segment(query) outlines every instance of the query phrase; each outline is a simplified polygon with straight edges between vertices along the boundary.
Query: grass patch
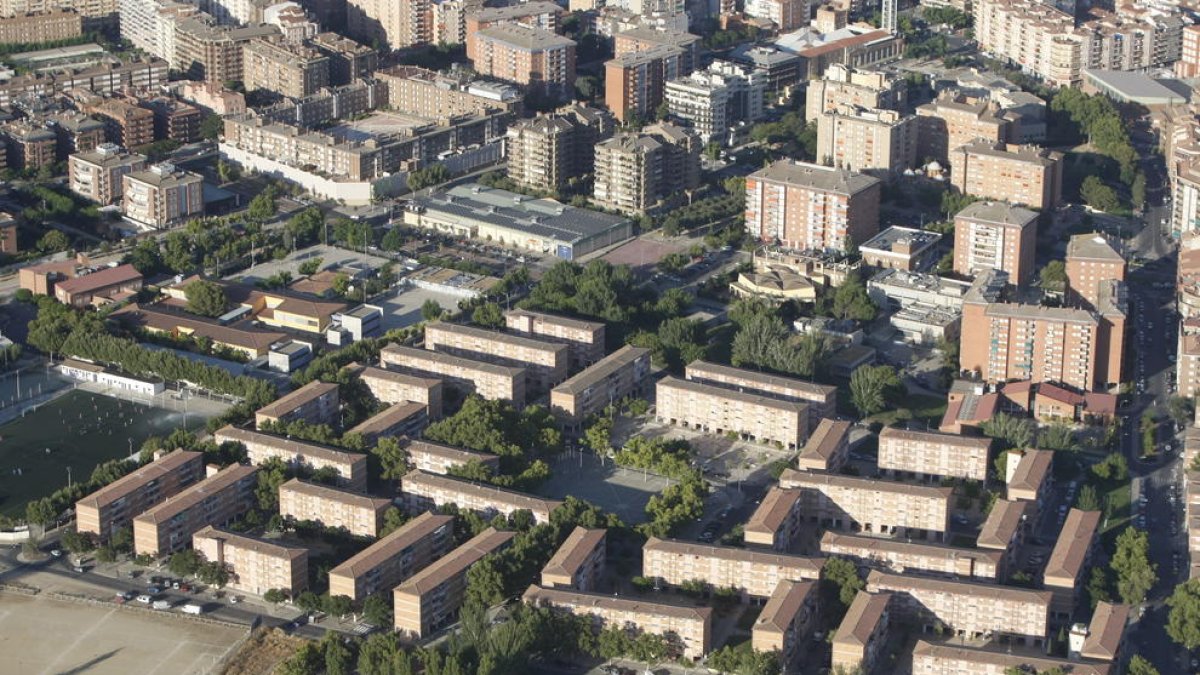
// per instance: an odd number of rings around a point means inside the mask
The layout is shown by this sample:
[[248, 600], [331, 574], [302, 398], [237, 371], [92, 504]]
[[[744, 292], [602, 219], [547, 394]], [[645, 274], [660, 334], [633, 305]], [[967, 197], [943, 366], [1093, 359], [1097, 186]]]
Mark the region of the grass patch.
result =
[[889, 426], [900, 421], [912, 420], [929, 423], [931, 427], [936, 428], [940, 423], [946, 411], [947, 404], [944, 398], [922, 395], [910, 395], [905, 397], [904, 401], [906, 405], [878, 413], [867, 418], [867, 422], [877, 422], [885, 426]]
[[[1111, 504], [1111, 510], [1107, 511], [1109, 515], [1105, 524], [1102, 520], [1102, 532], [1106, 538], [1111, 534], [1115, 544], [1115, 538], [1120, 530], [1129, 524], [1131, 517], [1131, 485], [1128, 481], [1108, 491], [1105, 496], [1106, 504]], [[1106, 546], [1110, 543], [1106, 541]]]

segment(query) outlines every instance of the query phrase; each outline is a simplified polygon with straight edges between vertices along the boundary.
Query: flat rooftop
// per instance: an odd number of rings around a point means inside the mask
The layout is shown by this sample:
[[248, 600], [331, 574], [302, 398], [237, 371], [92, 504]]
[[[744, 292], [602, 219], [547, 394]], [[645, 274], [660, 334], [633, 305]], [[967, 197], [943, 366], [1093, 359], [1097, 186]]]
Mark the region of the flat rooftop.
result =
[[375, 111], [364, 118], [346, 122], [324, 129], [325, 132], [342, 142], [362, 142], [397, 135], [404, 135], [429, 125], [429, 120], [421, 117], [393, 112]]
[[849, 170], [785, 159], [776, 162], [752, 174], [751, 178], [792, 185], [844, 195], [853, 195], [878, 185], [882, 181], [869, 175], [857, 173]]
[[914, 254], [922, 251], [935, 244], [941, 239], [941, 235], [934, 232], [897, 226], [890, 226], [859, 246], [860, 251], [865, 249], [878, 251], [895, 252], [898, 244], [906, 244], [910, 249], [909, 253]]

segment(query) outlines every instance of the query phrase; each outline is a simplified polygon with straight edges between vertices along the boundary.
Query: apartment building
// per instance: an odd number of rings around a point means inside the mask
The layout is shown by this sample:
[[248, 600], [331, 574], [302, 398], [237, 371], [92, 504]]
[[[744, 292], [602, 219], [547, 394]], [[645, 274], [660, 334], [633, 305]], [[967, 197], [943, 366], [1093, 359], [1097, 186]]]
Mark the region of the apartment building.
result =
[[774, 375], [698, 360], [690, 363], [686, 366], [684, 377], [689, 380], [757, 394], [782, 400], [807, 403], [809, 410], [810, 427], [815, 428], [823, 419], [836, 417], [836, 387], [809, 382], [795, 378]]
[[443, 384], [476, 394], [486, 399], [508, 400], [518, 407], [523, 406], [525, 401], [526, 375], [524, 369], [500, 365], [458, 357], [443, 353], [393, 344], [389, 344], [381, 350], [380, 357], [381, 364], [384, 368], [412, 375], [443, 379]]
[[1200, 25], [1183, 26], [1181, 38], [1181, 57], [1174, 65], [1174, 71], [1177, 78], [1190, 79], [1200, 76]]
[[523, 97], [517, 89], [510, 85], [445, 74], [410, 65], [397, 65], [376, 72], [374, 77], [387, 85], [388, 93], [387, 100], [389, 108], [398, 112], [434, 119], [441, 119], [461, 116], [484, 115], [497, 112], [515, 113], [520, 111]]
[[819, 618], [819, 582], [785, 580], [780, 582], [763, 607], [751, 629], [751, 647], [756, 652], [777, 652], [784, 671], [788, 672], [798, 664]]
[[750, 235], [763, 242], [777, 242], [787, 248], [845, 252], [848, 242], [865, 242], [879, 231], [879, 205], [883, 183], [877, 178], [848, 170], [789, 160], [781, 160], [747, 176], [745, 225]]
[[186, 81], [180, 83], [178, 91], [180, 98], [216, 115], [228, 115], [246, 113], [245, 97], [242, 93], [230, 90], [224, 87], [223, 83], [216, 83], [200, 81]]
[[424, 339], [426, 349], [457, 356], [524, 369], [526, 376], [527, 391], [548, 391], [567, 378], [569, 367], [569, 350], [568, 345], [464, 325], [445, 322], [434, 322], [426, 325]]
[[44, 166], [51, 166], [56, 159], [57, 138], [53, 132], [41, 126], [32, 124], [27, 121], [17, 121], [4, 124], [0, 130], [6, 149], [7, 166], [15, 169], [36, 170]]
[[175, 26], [175, 59], [171, 62], [174, 68], [183, 72], [191, 79], [215, 82], [244, 81], [244, 47], [253, 40], [278, 35], [280, 31], [275, 25], [255, 24], [242, 27], [218, 26], [197, 17], [181, 19]]
[[176, 99], [163, 96], [159, 96], [142, 102], [142, 106], [150, 110], [153, 114], [154, 132], [156, 138], [170, 140], [185, 144], [200, 141], [200, 128], [204, 115], [200, 109]]
[[406, 401], [391, 405], [380, 412], [364, 420], [346, 431], [345, 435], [358, 434], [370, 445], [375, 445], [382, 437], [417, 437], [430, 423], [426, 405], [416, 402]]
[[[1087, 634], [1079, 651], [1082, 658], [1119, 664], [1122, 660], [1123, 652], [1128, 625], [1133, 609], [1132, 605], [1103, 602], [1097, 603], [1090, 622], [1087, 627]], [[1073, 634], [1069, 638], [1071, 647], [1075, 646], [1073, 639], [1077, 636]]]
[[337, 420], [340, 402], [339, 387], [336, 383], [329, 383], [315, 380], [310, 382], [256, 411], [255, 416], [256, 424], [260, 427], [265, 424], [284, 424], [295, 421], [307, 422], [315, 425], [326, 424], [333, 425]]
[[544, 0], [532, 0], [520, 4], [498, 7], [482, 7], [465, 15], [465, 29], [468, 44], [470, 44], [471, 34], [490, 27], [503, 24], [519, 24], [530, 27], [556, 32], [560, 29], [560, 16], [565, 12], [558, 4]]
[[899, 573], [914, 573], [994, 582], [999, 580], [1004, 551], [961, 548], [939, 544], [880, 538], [871, 536], [825, 532], [820, 541], [820, 551], [826, 555], [853, 558], [857, 564]]
[[1087, 581], [1088, 571], [1100, 526], [1101, 515], [1100, 511], [1084, 511], [1072, 508], [1068, 513], [1045, 567], [1043, 575], [1043, 584], [1052, 594], [1050, 613], [1051, 621], [1062, 624], [1069, 623], [1077, 601]]
[[331, 596], [344, 595], [358, 602], [376, 593], [389, 591], [450, 550], [454, 540], [453, 516], [423, 513], [331, 570], [329, 574], [329, 592]]
[[559, 415], [569, 427], [577, 429], [586, 418], [629, 396], [635, 396], [639, 394], [651, 368], [650, 349], [625, 345], [554, 388], [550, 394], [550, 405], [555, 414]]
[[465, 44], [467, 36], [467, 16], [484, 8], [484, 0], [433, 0], [431, 4], [432, 41], [436, 43], [444, 43], [450, 45]]
[[880, 431], [878, 438], [878, 467], [897, 476], [905, 475], [931, 480], [949, 477], [963, 478], [982, 482], [986, 480], [989, 464], [990, 438], [971, 437], [933, 432], [913, 431], [892, 427], [888, 427]]
[[159, 163], [144, 170], [132, 171], [121, 176], [122, 213], [128, 219], [155, 229], [163, 229], [191, 218], [203, 215], [202, 177], [197, 174], [177, 169], [173, 164]]
[[327, 468], [336, 472], [339, 485], [365, 493], [367, 484], [366, 470], [367, 458], [365, 454], [344, 451], [310, 443], [230, 426], [226, 426], [215, 432], [214, 439], [219, 443], [232, 442], [244, 445], [251, 464], [261, 464], [272, 458], [279, 458], [285, 465], [302, 467], [312, 472]]
[[1012, 133], [1010, 121], [1002, 116], [999, 105], [987, 98], [970, 96], [952, 90], [944, 92], [933, 101], [916, 108], [921, 152], [927, 157], [939, 161], [944, 166], [950, 162], [950, 152], [972, 142], [981, 141], [994, 145], [1010, 141]]
[[[71, 11], [83, 16], [87, 30], [115, 26], [118, 5], [116, 0], [0, 0], [0, 16], [9, 17], [64, 11]], [[15, 40], [15, 42], [24, 42], [27, 40]]]
[[226, 587], [260, 596], [272, 589], [282, 590], [292, 598], [308, 587], [308, 549], [281, 545], [219, 529], [209, 525], [193, 534], [192, 540], [193, 548], [208, 561], [222, 565], [230, 574]]
[[76, 502], [76, 528], [79, 533], [93, 535], [101, 542], [105, 542], [118, 530], [130, 526], [134, 517], [204, 478], [205, 471], [202, 453], [176, 450], [156, 459]]
[[676, 424], [720, 435], [734, 433], [745, 439], [763, 443], [773, 443], [780, 447], [795, 450], [801, 448], [808, 436], [808, 406], [804, 403], [777, 399], [753, 393], [741, 392], [691, 380], [667, 377], [658, 381], [656, 387], [656, 418], [661, 422]]
[[1052, 481], [1051, 474], [1054, 452], [1046, 450], [1028, 449], [1023, 451], [1011, 450], [1008, 454], [1006, 470], [1007, 493], [1006, 497], [1010, 500], [1024, 500], [1034, 503], [1036, 508], [1040, 508], [1042, 502], [1048, 495]]
[[257, 482], [257, 467], [234, 464], [188, 487], [138, 515], [133, 520], [134, 548], [136, 554], [160, 557], [179, 551], [192, 543], [192, 535], [209, 525], [222, 525], [239, 518], [257, 503], [254, 493]]
[[744, 540], [747, 545], [768, 547], [776, 551], [786, 552], [798, 536], [803, 520], [801, 494], [800, 490], [779, 488], [773, 485], [744, 525]]
[[346, 29], [350, 36], [363, 43], [385, 45], [390, 51], [419, 46], [430, 43], [432, 38], [431, 13], [432, 0], [346, 0]]
[[1087, 309], [1097, 309], [1102, 303], [1101, 297], [1104, 293], [1104, 281], [1126, 282], [1127, 266], [1123, 253], [1117, 248], [1118, 244], [1100, 233], [1072, 235], [1068, 242], [1065, 262], [1067, 303]]
[[643, 547], [643, 575], [665, 585], [678, 586], [690, 581], [703, 581], [711, 589], [735, 589], [744, 597], [771, 597], [781, 580], [810, 581], [819, 579], [824, 559], [799, 556], [651, 537]]
[[625, 214], [637, 214], [677, 204], [682, 194], [699, 186], [699, 162], [701, 146], [698, 136], [690, 130], [666, 122], [641, 128], [640, 132], [622, 132], [596, 145], [594, 153], [594, 181], [593, 198], [598, 204]]
[[747, 16], [772, 22], [780, 33], [803, 28], [809, 24], [810, 12], [810, 5], [809, 0], [747, 0], [744, 11]]
[[916, 622], [927, 630], [938, 622], [954, 634], [974, 638], [986, 635], [993, 638], [1007, 637], [1017, 642], [1040, 646], [1047, 638], [1051, 592], [1031, 590], [988, 584], [892, 574], [874, 570], [867, 577], [867, 590], [873, 593], [888, 591], [895, 593], [895, 612], [906, 620]]
[[275, 39], [258, 38], [246, 42], [243, 48], [243, 80], [246, 91], [262, 90], [293, 98], [303, 98], [314, 94], [319, 90], [330, 85], [330, 58], [314, 48]]
[[384, 514], [391, 505], [391, 499], [378, 498], [334, 488], [293, 478], [279, 487], [279, 505], [280, 515], [298, 522], [313, 521], [326, 528], [343, 528], [352, 535], [376, 538], [382, 525]]
[[1026, 535], [1033, 528], [1029, 513], [1033, 510], [1030, 502], [1000, 499], [995, 502], [982, 525], [976, 543], [977, 548], [1002, 552], [999, 573], [1001, 579], [1007, 578], [1008, 573], [1016, 569], [1019, 562], [1017, 558]]
[[104, 144], [91, 151], [71, 155], [68, 160], [68, 180], [71, 191], [85, 198], [103, 205], [109, 205], [118, 201], [122, 196], [123, 176], [130, 173], [141, 171], [145, 168], [145, 156], [124, 151], [116, 145]]
[[428, 415], [431, 420], [440, 419], [442, 415], [443, 393], [443, 385], [441, 379], [416, 376], [372, 366], [363, 366], [352, 363], [347, 366], [379, 401], [390, 405], [408, 401], [424, 404], [428, 410]]
[[848, 672], [872, 673], [878, 664], [884, 647], [888, 641], [892, 622], [892, 606], [893, 594], [885, 592], [873, 592], [859, 591], [855, 597], [833, 636], [831, 654], [831, 667], [835, 670], [841, 669]]
[[752, 123], [762, 117], [766, 88], [766, 76], [746, 66], [727, 61], [715, 60], [706, 68], [665, 82], [663, 97], [673, 118], [686, 121], [698, 134], [702, 143], [716, 142], [726, 145], [733, 143], [737, 127]]
[[701, 658], [711, 650], [712, 609], [708, 607], [682, 606], [595, 593], [590, 593], [531, 585], [521, 598], [527, 604], [591, 618], [594, 631], [598, 633], [608, 626], [626, 629], [631, 627], [641, 632], [666, 636], [676, 641], [675, 646], [685, 658]]
[[[836, 472], [845, 464], [849, 453], [849, 432], [852, 425], [847, 421], [821, 418], [797, 458], [797, 468], [804, 470]], [[814, 411], [810, 403], [810, 426]]]
[[641, 120], [650, 119], [663, 100], [667, 82], [682, 76], [680, 62], [683, 52], [679, 48], [667, 45], [656, 45], [651, 47], [623, 53], [605, 63], [605, 105], [622, 125], [634, 118]]
[[507, 175], [517, 184], [528, 188], [552, 192], [565, 186], [569, 179], [579, 175], [574, 169], [574, 156], [583, 150], [575, 147], [576, 136], [574, 125], [566, 119], [549, 115], [539, 115], [535, 118], [519, 120], [507, 128], [506, 137], [508, 153]]
[[605, 353], [605, 323], [582, 320], [551, 314], [517, 309], [505, 312], [506, 327], [509, 331], [547, 341], [562, 343], [568, 345], [571, 369], [583, 369], [601, 360]]
[[449, 475], [451, 468], [477, 463], [495, 473], [499, 472], [499, 457], [489, 453], [459, 448], [423, 441], [414, 440], [406, 446], [405, 451], [408, 465], [411, 469], [433, 474]]
[[155, 141], [154, 118], [153, 112], [132, 102], [116, 98], [102, 98], [83, 106], [84, 111], [97, 116], [105, 125], [107, 139], [112, 143], [125, 148], [135, 148]]
[[1037, 672], [1053, 672], [1057, 669], [1076, 675], [1109, 675], [1114, 672], [1111, 664], [1060, 659], [1024, 652], [1013, 653], [1012, 650], [999, 648], [985, 649], [957, 646], [953, 643], [931, 642], [919, 640], [912, 652], [913, 675], [960, 675], [967, 672], [976, 675], [1005, 675], [1015, 669], [1022, 670], [1033, 669]]
[[168, 64], [161, 59], [132, 58], [119, 64], [105, 63], [83, 68], [68, 68], [47, 73], [32, 73], [13, 77], [0, 83], [0, 105], [9, 105], [23, 96], [50, 96], [73, 89], [85, 89], [97, 94], [106, 95], [119, 91], [125, 87], [158, 87], [167, 81]]
[[806, 472], [786, 468], [778, 481], [781, 488], [796, 488], [802, 491], [801, 511], [811, 523], [818, 523], [827, 528], [939, 540], [948, 530], [952, 488], [910, 485], [902, 483], [841, 475]]
[[378, 69], [379, 53], [374, 49], [334, 32], [319, 33], [308, 40], [308, 44], [329, 59], [329, 85], [334, 86], [345, 85], [370, 76]]
[[680, 51], [677, 69], [677, 76], [681, 77], [691, 73], [701, 65], [700, 51], [702, 46], [700, 37], [684, 31], [643, 26], [639, 26], [613, 34], [614, 55], [618, 57], [631, 52], [648, 51], [661, 46], [672, 47]]
[[1062, 183], [1062, 153], [1030, 146], [1022, 146], [974, 141], [950, 152], [951, 185], [963, 193], [986, 199], [1001, 200], [1041, 210], [1056, 208], [1061, 201]]
[[592, 529], [576, 526], [543, 568], [541, 574], [541, 586], [548, 588], [561, 588], [582, 591], [596, 591], [606, 566], [606, 529]]
[[510, 23], [492, 26], [467, 35], [467, 55], [478, 74], [513, 83], [553, 97], [567, 97], [574, 87], [575, 74], [576, 42], [548, 30]]
[[971, 277], [987, 270], [999, 270], [1007, 273], [1010, 282], [1018, 286], [1024, 286], [1033, 278], [1038, 214], [1028, 209], [1002, 202], [980, 201], [969, 205], [955, 215], [953, 271], [958, 274]]
[[0, 43], [11, 44], [29, 44], [69, 40], [83, 35], [83, 18], [80, 14], [62, 9], [51, 10], [51, 11], [0, 18]]
[[106, 142], [106, 129], [103, 123], [81, 112], [75, 111], [65, 111], [45, 116], [46, 122], [49, 129], [56, 134], [57, 142], [56, 155], [59, 160], [66, 160], [71, 154], [91, 152]]
[[416, 469], [406, 474], [401, 482], [401, 493], [411, 511], [420, 511], [454, 503], [461, 509], [479, 512], [489, 518], [495, 515], [509, 516], [516, 511], [525, 510], [530, 512], [537, 523], [547, 523], [552, 512], [561, 505], [561, 501], [544, 499], [524, 493], [452, 477], [429, 473]]
[[503, 532], [488, 528], [477, 536], [428, 565], [393, 589], [394, 615], [394, 629], [406, 638], [415, 639], [423, 638], [455, 621], [464, 598], [467, 570], [485, 556], [498, 552], [508, 545], [515, 536], [516, 532]]
[[903, 110], [907, 102], [907, 87], [904, 80], [886, 72], [853, 68], [844, 64], [833, 64], [826, 69], [822, 78], [807, 83], [805, 120], [814, 122], [823, 114], [833, 112], [842, 107], [882, 110]]
[[871, 172], [882, 174], [899, 172], [917, 165], [917, 117], [892, 110], [867, 109], [842, 105], [817, 117], [818, 134], [816, 156], [821, 163], [850, 171]]

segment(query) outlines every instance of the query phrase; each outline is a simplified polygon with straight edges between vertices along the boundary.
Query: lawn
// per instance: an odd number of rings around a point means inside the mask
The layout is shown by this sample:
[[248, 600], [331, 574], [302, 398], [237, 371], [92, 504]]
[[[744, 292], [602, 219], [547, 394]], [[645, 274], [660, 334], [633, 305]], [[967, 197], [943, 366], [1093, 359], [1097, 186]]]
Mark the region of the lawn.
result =
[[[108, 460], [127, 456], [151, 436], [164, 436], [183, 425], [183, 414], [77, 390], [68, 393], [26, 415], [0, 427], [0, 514], [12, 517], [23, 516], [27, 502], [46, 496], [67, 483], [69, 468], [72, 481], [87, 481], [96, 466]], [[204, 418], [193, 414], [188, 417], [189, 427], [196, 428], [204, 425]]]
[[884, 411], [869, 417], [864, 421], [871, 422], [878, 422], [885, 426], [890, 426], [899, 421], [911, 419], [912, 420], [928, 422], [932, 428], [936, 429], [945, 413], [947, 405], [946, 399], [932, 396], [910, 395], [905, 396], [904, 401], [907, 405]]

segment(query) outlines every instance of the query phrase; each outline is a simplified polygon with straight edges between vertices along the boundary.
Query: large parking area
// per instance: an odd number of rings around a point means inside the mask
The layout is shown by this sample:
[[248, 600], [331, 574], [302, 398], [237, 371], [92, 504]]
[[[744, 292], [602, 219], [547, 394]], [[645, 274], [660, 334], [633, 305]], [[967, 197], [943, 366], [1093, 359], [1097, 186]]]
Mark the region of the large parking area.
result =
[[451, 294], [429, 290], [403, 284], [385, 297], [372, 298], [372, 303], [383, 308], [383, 327], [385, 331], [410, 326], [422, 321], [421, 308], [424, 303], [431, 299], [438, 303], [444, 310], [457, 311], [460, 298]]
[[0, 648], [4, 653], [0, 668], [3, 673], [46, 674], [86, 673], [90, 675], [123, 675], [135, 673], [143, 675], [185, 675], [211, 672], [227, 652], [246, 633], [245, 629], [205, 623], [151, 611], [57, 600], [46, 597], [0, 593]]

